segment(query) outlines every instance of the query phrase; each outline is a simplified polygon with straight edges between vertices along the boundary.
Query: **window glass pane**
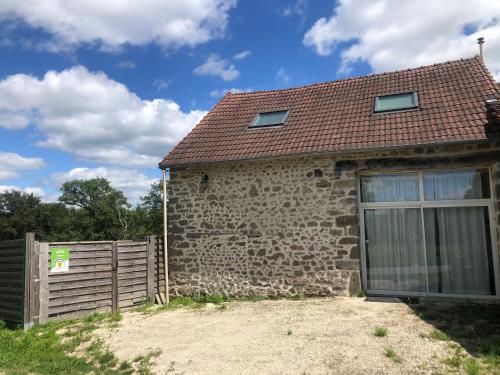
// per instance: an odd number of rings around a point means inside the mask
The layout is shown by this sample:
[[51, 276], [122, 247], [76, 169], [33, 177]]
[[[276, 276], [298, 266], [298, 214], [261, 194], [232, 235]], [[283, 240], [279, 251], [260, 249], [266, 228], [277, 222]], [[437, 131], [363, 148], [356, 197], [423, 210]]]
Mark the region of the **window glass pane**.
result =
[[429, 289], [431, 293], [463, 294], [478, 295], [495, 295], [495, 289], [493, 271], [492, 252], [489, 229], [489, 219], [487, 207], [449, 207], [445, 208], [425, 208], [424, 213]]
[[488, 171], [484, 170], [467, 170], [465, 171], [455, 171], [424, 173], [424, 198], [429, 201], [438, 200], [450, 200], [473, 199], [490, 198], [489, 181]]
[[426, 291], [425, 263], [422, 233], [421, 211], [417, 208], [405, 208], [401, 209], [365, 209], [365, 229], [366, 251], [367, 275], [368, 289], [373, 290], [403, 291]]
[[288, 111], [277, 111], [279, 112], [274, 112], [260, 113], [257, 117], [252, 125], [252, 127], [268, 126], [276, 125], [280, 125], [284, 123]]
[[395, 174], [389, 175], [366, 176], [361, 178], [361, 194], [362, 202], [392, 202], [415, 201], [419, 201], [419, 182], [418, 175], [414, 174]]
[[418, 105], [415, 101], [415, 93], [411, 92], [412, 93], [406, 93], [393, 95], [379, 96], [377, 98], [375, 111], [387, 111], [401, 109], [415, 108]]

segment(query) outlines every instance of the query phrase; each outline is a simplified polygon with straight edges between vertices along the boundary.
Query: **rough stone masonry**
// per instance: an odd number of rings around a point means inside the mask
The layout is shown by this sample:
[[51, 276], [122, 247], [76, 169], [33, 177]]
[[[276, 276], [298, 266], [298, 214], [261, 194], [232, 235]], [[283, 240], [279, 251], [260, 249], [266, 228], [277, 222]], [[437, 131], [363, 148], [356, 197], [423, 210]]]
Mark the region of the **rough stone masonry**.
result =
[[[188, 295], [200, 293], [217, 293], [236, 296], [247, 295], [293, 295], [297, 293], [316, 296], [357, 294], [361, 288], [360, 235], [358, 201], [358, 175], [364, 171], [382, 171], [440, 169], [474, 166], [490, 167], [493, 181], [497, 229], [500, 207], [500, 145], [496, 143], [485, 144], [412, 148], [394, 151], [286, 158], [194, 166], [171, 169], [171, 198], [169, 204], [169, 250], [170, 282], [173, 294]], [[204, 175], [208, 176], [206, 188], [202, 182]]]

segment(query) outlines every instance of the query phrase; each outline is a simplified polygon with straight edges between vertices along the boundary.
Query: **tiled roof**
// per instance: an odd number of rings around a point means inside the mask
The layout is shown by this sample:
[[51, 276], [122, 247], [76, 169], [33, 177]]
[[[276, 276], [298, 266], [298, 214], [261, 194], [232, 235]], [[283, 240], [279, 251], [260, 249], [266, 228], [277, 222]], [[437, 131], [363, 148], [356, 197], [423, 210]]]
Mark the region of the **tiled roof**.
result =
[[[494, 80], [479, 58], [475, 57], [402, 71], [380, 74], [288, 89], [234, 94], [227, 94], [185, 138], [162, 160], [161, 167], [202, 163], [241, 160], [282, 156], [396, 147], [429, 144], [485, 140], [492, 137], [500, 136], [500, 130], [495, 126], [487, 125], [486, 98], [499, 97], [500, 92]], [[419, 109], [410, 111], [379, 114], [372, 114], [375, 96], [408, 91], [417, 91], [419, 100]], [[265, 128], [248, 128], [257, 113], [277, 110], [290, 110], [289, 115], [283, 127]]]

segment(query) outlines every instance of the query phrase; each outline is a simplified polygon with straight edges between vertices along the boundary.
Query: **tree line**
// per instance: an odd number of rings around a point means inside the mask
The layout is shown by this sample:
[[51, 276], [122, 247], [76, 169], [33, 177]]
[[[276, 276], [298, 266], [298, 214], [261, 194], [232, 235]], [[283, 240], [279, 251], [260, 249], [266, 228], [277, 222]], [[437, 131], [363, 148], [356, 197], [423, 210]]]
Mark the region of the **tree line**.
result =
[[0, 193], [0, 240], [6, 240], [22, 238], [26, 232], [35, 232], [38, 240], [47, 241], [82, 241], [105, 240], [142, 239], [149, 235], [159, 235], [163, 232], [162, 193], [162, 186], [161, 181], [152, 184], [148, 194], [140, 198], [140, 203], [134, 207], [130, 204], [122, 191], [113, 188], [107, 180], [102, 178], [87, 180], [74, 180], [63, 183], [57, 203], [45, 203], [32, 194], [16, 191], [9, 191]]

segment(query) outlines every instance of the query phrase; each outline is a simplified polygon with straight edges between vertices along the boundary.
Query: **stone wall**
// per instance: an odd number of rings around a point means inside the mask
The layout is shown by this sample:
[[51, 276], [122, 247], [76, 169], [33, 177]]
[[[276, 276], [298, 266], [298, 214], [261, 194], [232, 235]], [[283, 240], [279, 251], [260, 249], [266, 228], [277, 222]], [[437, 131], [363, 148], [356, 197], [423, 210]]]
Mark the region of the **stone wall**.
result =
[[[493, 165], [496, 186], [497, 228], [500, 221], [500, 144], [444, 147], [430, 147], [388, 152], [355, 153], [331, 156], [299, 157], [219, 164], [171, 169], [171, 200], [169, 204], [169, 248], [172, 294], [219, 293], [233, 295], [292, 295], [298, 293], [306, 295], [342, 295], [357, 294], [360, 289], [360, 231], [358, 223], [358, 173], [367, 170], [391, 171], [405, 169], [447, 168], [471, 165]], [[208, 188], [203, 187], [202, 178], [208, 175]]]

